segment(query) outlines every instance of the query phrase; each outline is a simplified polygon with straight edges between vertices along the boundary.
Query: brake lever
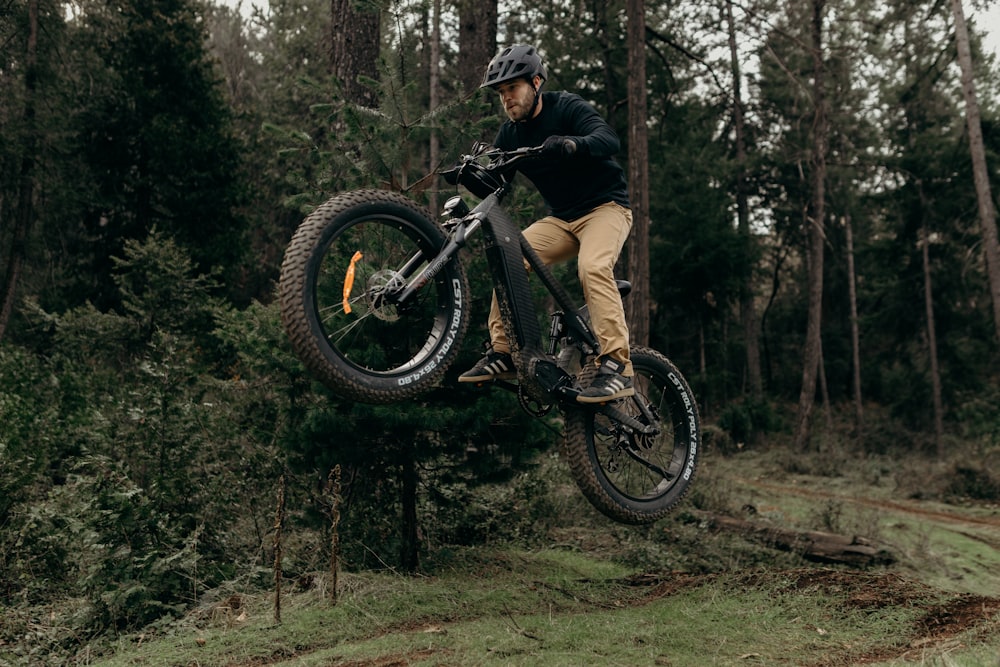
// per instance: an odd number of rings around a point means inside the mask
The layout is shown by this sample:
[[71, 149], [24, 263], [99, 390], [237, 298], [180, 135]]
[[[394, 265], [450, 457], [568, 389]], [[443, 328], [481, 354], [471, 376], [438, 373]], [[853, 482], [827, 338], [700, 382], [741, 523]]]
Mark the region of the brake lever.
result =
[[506, 152], [500, 151], [498, 156], [489, 163], [488, 168], [501, 170], [512, 167], [515, 164], [524, 159], [541, 156], [541, 146], [534, 146], [532, 147], [522, 147]]

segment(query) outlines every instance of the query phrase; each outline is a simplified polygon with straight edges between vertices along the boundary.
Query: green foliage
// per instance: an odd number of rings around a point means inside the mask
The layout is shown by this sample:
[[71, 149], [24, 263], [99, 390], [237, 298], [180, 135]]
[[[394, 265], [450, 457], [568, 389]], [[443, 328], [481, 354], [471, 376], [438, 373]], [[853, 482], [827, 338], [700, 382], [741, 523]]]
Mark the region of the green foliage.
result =
[[954, 498], [960, 500], [969, 500], [995, 502], [1000, 498], [1000, 479], [991, 469], [982, 467], [976, 464], [964, 465], [955, 465], [953, 477], [945, 490], [946, 497]]
[[[102, 309], [114, 306], [111, 257], [119, 256], [127, 240], [142, 240], [154, 226], [185, 247], [203, 273], [220, 266], [229, 283], [237, 284], [247, 237], [235, 210], [242, 197], [239, 148], [231, 131], [231, 117], [205, 49], [205, 34], [199, 7], [191, 0], [158, 0], [154, 2], [110, 2], [96, 0], [78, 4], [78, 13], [66, 24], [61, 75], [46, 97], [60, 105], [59, 127], [48, 130], [42, 142], [58, 155], [41, 163], [48, 180], [38, 186], [46, 204], [39, 207], [27, 274], [46, 307], [60, 310], [91, 301]], [[48, 33], [57, 19], [49, 15], [41, 32]]]
[[723, 409], [718, 420], [718, 426], [727, 432], [732, 441], [739, 447], [751, 445], [758, 441], [760, 437], [779, 428], [780, 424], [778, 417], [773, 407], [770, 403], [747, 398], [740, 402], [731, 402]]
[[[340, 533], [345, 561], [355, 567], [397, 566], [406, 545], [404, 514], [406, 469], [415, 468], [419, 473], [418, 518], [425, 540], [467, 543], [474, 538], [511, 534], [533, 519], [531, 512], [514, 522], [502, 518], [520, 502], [522, 509], [531, 505], [528, 490], [500, 492], [494, 500], [479, 496], [482, 485], [511, 483], [536, 453], [555, 443], [556, 435], [520, 411], [512, 397], [500, 392], [476, 398], [448, 389], [406, 406], [374, 406], [346, 403], [335, 399], [311, 403], [301, 415], [301, 421], [284, 437], [293, 471], [319, 481], [338, 463], [346, 472]], [[302, 519], [317, 529], [327, 522], [316, 512], [306, 512]]]
[[0, 423], [4, 424], [0, 437], [0, 526], [6, 522], [13, 507], [30, 497], [29, 489], [50, 463], [45, 455], [47, 448], [30, 447], [32, 440], [39, 437], [47, 441], [46, 428], [58, 415], [53, 406], [57, 383], [56, 379], [40, 360], [23, 350], [16, 348], [0, 347]]
[[959, 434], [961, 438], [976, 442], [983, 442], [993, 445], [1000, 444], [1000, 416], [996, 409], [997, 402], [1000, 398], [993, 382], [976, 390], [963, 393], [957, 397], [958, 408], [953, 412], [960, 429]]
[[132, 629], [142, 627], [166, 615], [177, 615], [198, 595], [198, 531], [184, 532], [183, 525], [171, 521], [157, 509], [156, 499], [135, 484], [124, 472], [121, 465], [101, 457], [84, 457], [68, 483], [54, 493], [56, 503], [63, 493], [85, 502], [64, 500], [68, 512], [63, 519], [72, 526], [78, 566], [77, 584], [92, 607], [91, 624], [98, 629]]
[[[14, 502], [4, 510], [11, 534], [2, 540], [5, 600], [15, 595], [36, 599], [71, 591], [88, 598], [92, 611], [82, 626], [101, 628], [139, 627], [166, 613], [175, 613], [196, 598], [201, 586], [213, 585], [233, 571], [223, 560], [194, 573], [199, 555], [226, 553], [244, 538], [231, 534], [233, 519], [240, 515], [238, 489], [221, 473], [235, 458], [239, 444], [217, 437], [232, 430], [230, 415], [204, 400], [215, 381], [198, 370], [207, 368], [198, 345], [208, 340], [214, 313], [223, 310], [210, 292], [211, 281], [191, 273], [191, 261], [175, 243], [154, 236], [144, 244], [128, 244], [126, 255], [116, 264], [127, 314], [101, 313], [88, 304], [57, 317], [36, 309], [40, 354], [29, 356], [36, 370], [8, 375], [4, 393], [19, 399], [2, 401], [10, 420], [5, 423], [2, 439], [6, 444], [2, 481]], [[29, 428], [25, 408], [44, 399], [51, 407], [35, 414], [35, 428]], [[11, 474], [11, 470], [37, 469], [35, 477]], [[37, 576], [47, 571], [59, 577]]]
[[[32, 664], [65, 664], [74, 637], [124, 630], [181, 613], [214, 592], [268, 583], [276, 479], [288, 479], [287, 569], [294, 574], [320, 571], [328, 564], [330, 519], [322, 488], [333, 465], [345, 470], [340, 542], [348, 568], [401, 566], [418, 528], [425, 558], [433, 547], [537, 539], [556, 523], [584, 515], [578, 495], [549, 468], [560, 423], [529, 418], [509, 393], [457, 390], [452, 379], [478, 357], [485, 330], [475, 328], [443, 389], [403, 406], [362, 406], [343, 401], [309, 378], [286, 344], [272, 292], [284, 247], [303, 214], [334, 192], [357, 187], [391, 187], [429, 205], [447, 188], [427, 177], [479, 139], [490, 139], [503, 117], [487, 94], [457, 98], [450, 74], [458, 57], [452, 15], [444, 16], [442, 106], [429, 111], [429, 6], [398, 4], [388, 7], [375, 107], [349, 104], [329, 76], [324, 44], [331, 27], [328, 2], [277, 0], [251, 18], [184, 0], [88, 0], [66, 8], [40, 1], [35, 215], [20, 292], [25, 298], [0, 352], [0, 647], [36, 632], [38, 643], [21, 657]], [[915, 492], [942, 498], [994, 499], [998, 378], [963, 122], [942, 6], [919, 1], [884, 13], [876, 4], [830, 5], [827, 39], [832, 131], [825, 262], [824, 369], [834, 406], [852, 392], [844, 219], [854, 225], [866, 414], [887, 407], [893, 417], [869, 426], [870, 451], [891, 451], [900, 440], [922, 448], [930, 425], [929, 362], [923, 301], [922, 230], [927, 229], [948, 430], [985, 447], [981, 464], [956, 466]], [[812, 165], [811, 55], [803, 46], [806, 4], [758, 8], [768, 27], [736, 19], [759, 52], [739, 54], [756, 67], [747, 90], [749, 160], [734, 163], [729, 58], [715, 59], [723, 40], [714, 6], [668, 4], [647, 8], [652, 228], [653, 344], [669, 353], [695, 384], [707, 422], [738, 444], [778, 432], [780, 401], [799, 392], [805, 297], [803, 239]], [[623, 6], [617, 3], [516, 7], [505, 16], [505, 38], [540, 44], [549, 64], [549, 88], [577, 91], [605, 113], [627, 143]], [[27, 1], [15, 0], [0, 17], [0, 250], [6, 251], [27, 141], [25, 68]], [[772, 557], [731, 540], [709, 554], [696, 519], [663, 527], [655, 544], [626, 543], [621, 557], [644, 567], [711, 569], [723, 558], [740, 567]], [[768, 395], [760, 401], [743, 400], [743, 341], [736, 308], [748, 276], [765, 313], [763, 346]], [[837, 476], [854, 454], [830, 433], [830, 445], [812, 459], [787, 462], [782, 474], [808, 471]], [[755, 240], [740, 236], [734, 226], [734, 177], [742, 167], [750, 176]], [[485, 320], [490, 288], [474, 241], [468, 257], [479, 328]], [[691, 499], [698, 508], [733, 509], [710, 476]], [[539, 215], [538, 197], [520, 188], [509, 200], [519, 220]], [[990, 154], [1000, 153], [996, 108], [985, 105], [984, 128]], [[978, 81], [983, 100], [995, 99], [996, 78], [984, 61]], [[60, 629], [42, 633], [32, 619], [57, 608]], [[442, 142], [437, 164], [431, 164], [431, 133]]]

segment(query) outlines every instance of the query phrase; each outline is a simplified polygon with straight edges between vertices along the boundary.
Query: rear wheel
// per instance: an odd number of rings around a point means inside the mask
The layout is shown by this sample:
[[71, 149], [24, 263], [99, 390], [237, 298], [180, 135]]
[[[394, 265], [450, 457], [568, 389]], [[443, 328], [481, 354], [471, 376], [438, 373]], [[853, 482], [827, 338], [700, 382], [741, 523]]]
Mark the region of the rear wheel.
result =
[[376, 190], [346, 192], [327, 201], [305, 219], [293, 237], [283, 260], [279, 291], [282, 320], [295, 351], [308, 369], [333, 391], [350, 399], [372, 403], [387, 403], [411, 398], [436, 385], [456, 356], [469, 319], [467, 279], [460, 263], [454, 258], [403, 305], [393, 298], [437, 255], [447, 240], [442, 230], [432, 222], [428, 212], [400, 194]]
[[[696, 402], [686, 381], [674, 365], [663, 355], [648, 348], [632, 347], [630, 353], [634, 371], [635, 396], [608, 405], [635, 421], [631, 424], [595, 409], [573, 407], [567, 411], [563, 452], [575, 481], [589, 501], [600, 511], [614, 520], [631, 524], [651, 523], [663, 517], [684, 497], [694, 476], [700, 451], [700, 425]], [[580, 374], [581, 385], [588, 386], [596, 370], [589, 367]], [[652, 432], [642, 433], [639, 427], [652, 427]]]

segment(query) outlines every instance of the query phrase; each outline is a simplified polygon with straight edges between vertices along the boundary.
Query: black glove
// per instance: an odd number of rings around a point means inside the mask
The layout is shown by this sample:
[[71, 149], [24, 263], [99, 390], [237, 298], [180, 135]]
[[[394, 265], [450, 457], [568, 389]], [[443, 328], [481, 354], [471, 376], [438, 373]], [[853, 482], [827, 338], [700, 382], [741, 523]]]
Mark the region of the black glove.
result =
[[564, 158], [569, 157], [577, 152], [577, 144], [572, 138], [558, 135], [554, 135], [546, 138], [541, 147], [541, 154], [547, 157], [558, 158]]

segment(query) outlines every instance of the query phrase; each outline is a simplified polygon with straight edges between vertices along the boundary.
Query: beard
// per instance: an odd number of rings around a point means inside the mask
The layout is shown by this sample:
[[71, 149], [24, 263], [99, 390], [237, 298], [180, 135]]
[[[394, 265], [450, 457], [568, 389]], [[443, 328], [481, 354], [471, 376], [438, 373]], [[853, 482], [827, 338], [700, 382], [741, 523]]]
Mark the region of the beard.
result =
[[526, 119], [527, 115], [527, 108], [521, 104], [514, 104], [504, 110], [511, 121], [518, 122]]
[[533, 97], [529, 99], [520, 100], [505, 108], [505, 113], [511, 121], [518, 122], [524, 121], [529, 119], [531, 113], [534, 109], [533, 101], [537, 98]]

